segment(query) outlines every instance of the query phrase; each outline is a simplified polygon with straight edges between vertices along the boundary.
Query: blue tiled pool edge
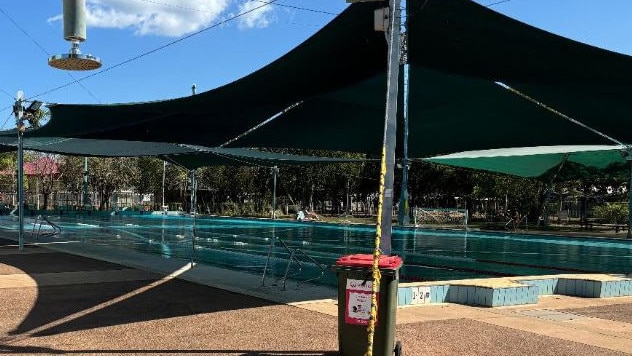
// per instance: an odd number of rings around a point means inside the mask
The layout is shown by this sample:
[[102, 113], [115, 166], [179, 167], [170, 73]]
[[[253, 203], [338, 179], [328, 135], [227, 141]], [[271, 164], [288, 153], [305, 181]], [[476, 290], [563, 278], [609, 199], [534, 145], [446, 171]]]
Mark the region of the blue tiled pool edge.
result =
[[405, 306], [441, 303], [454, 303], [475, 306], [495, 307], [531, 304], [536, 304], [541, 295], [562, 295], [593, 298], [602, 298], [632, 296], [632, 278], [628, 278], [602, 274], [592, 274], [590, 275], [564, 275], [512, 277], [432, 282], [401, 283], [398, 287], [398, 306]]

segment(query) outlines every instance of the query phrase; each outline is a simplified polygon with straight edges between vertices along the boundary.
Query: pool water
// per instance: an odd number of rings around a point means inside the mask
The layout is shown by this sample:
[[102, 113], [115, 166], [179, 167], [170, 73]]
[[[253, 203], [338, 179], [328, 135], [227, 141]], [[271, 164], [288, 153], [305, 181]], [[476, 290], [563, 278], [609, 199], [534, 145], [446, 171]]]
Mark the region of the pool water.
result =
[[[330, 268], [343, 254], [372, 253], [376, 227], [367, 225], [349, 225], [273, 220], [159, 215], [117, 216], [65, 216], [51, 220], [62, 227], [62, 233], [50, 239], [113, 245], [170, 258], [192, 259], [198, 263], [258, 273], [262, 273], [267, 263], [267, 276], [281, 276], [285, 273], [291, 253], [295, 252], [295, 260], [290, 265], [289, 273], [300, 279], [309, 279], [320, 276], [321, 271], [314, 262], [327, 268], [319, 282], [335, 285], [335, 272]], [[428, 281], [524, 275], [540, 275], [570, 273], [595, 273], [626, 274], [632, 272], [632, 240], [585, 237], [572, 237], [496, 232], [436, 230], [394, 227], [392, 234], [392, 253], [401, 256], [405, 262], [400, 272], [402, 281]], [[35, 239], [36, 232], [31, 225], [25, 225], [25, 240]], [[2, 228], [17, 229], [17, 221], [3, 220]]]

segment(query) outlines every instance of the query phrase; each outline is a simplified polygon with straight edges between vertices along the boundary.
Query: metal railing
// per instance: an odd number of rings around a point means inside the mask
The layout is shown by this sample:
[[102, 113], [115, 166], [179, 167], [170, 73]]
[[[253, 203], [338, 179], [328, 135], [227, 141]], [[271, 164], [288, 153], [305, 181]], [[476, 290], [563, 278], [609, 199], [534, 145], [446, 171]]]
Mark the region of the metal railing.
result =
[[522, 226], [524, 226], [524, 228], [527, 232], [529, 226], [527, 216], [525, 215], [517, 221], [513, 218], [508, 221], [505, 225], [506, 230], [507, 229], [512, 229], [514, 233]]
[[[327, 266], [320, 263], [299, 248], [294, 248], [289, 246], [283, 241], [275, 238], [271, 243], [262, 275], [261, 282], [261, 286], [265, 286], [266, 275], [271, 269], [271, 260], [275, 251], [275, 242], [278, 242], [282, 251], [288, 255], [288, 261], [282, 276], [274, 276], [276, 281], [272, 284], [276, 286], [282, 283], [282, 290], [286, 290], [286, 283], [288, 279], [298, 279], [296, 287], [298, 289], [300, 285], [314, 281], [322, 278], [327, 270]], [[314, 277], [302, 280], [299, 279], [303, 271], [303, 263], [310, 263], [316, 266], [320, 273]], [[294, 265], [295, 270], [291, 270]]]
[[[38, 215], [35, 219], [32, 230], [32, 237], [33, 235], [37, 241], [41, 237], [51, 237], [60, 234], [62, 230], [60, 226], [50, 221], [47, 217], [42, 215]], [[45, 227], [50, 227], [50, 229], [46, 228], [43, 232], [42, 230], [43, 225]], [[37, 227], [37, 232], [35, 231]]]

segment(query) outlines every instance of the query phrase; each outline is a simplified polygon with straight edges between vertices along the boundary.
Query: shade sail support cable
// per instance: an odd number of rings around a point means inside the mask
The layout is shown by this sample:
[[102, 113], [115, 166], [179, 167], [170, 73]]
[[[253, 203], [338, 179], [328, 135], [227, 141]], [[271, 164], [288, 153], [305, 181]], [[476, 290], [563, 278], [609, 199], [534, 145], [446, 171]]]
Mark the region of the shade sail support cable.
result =
[[220, 147], [224, 147], [242, 138], [269, 123], [293, 109], [301, 105], [303, 102], [302, 100], [291, 105], [267, 119], [232, 139], [218, 146]]
[[541, 107], [571, 122], [596, 134], [618, 145], [629, 146], [614, 138], [591, 127], [543, 103], [516, 89], [504, 83], [500, 82], [495, 82], [496, 84]]
[[176, 39], [175, 40], [153, 49], [118, 63], [109, 67], [105, 68], [86, 76], [74, 80], [64, 84], [35, 95], [31, 99], [37, 98], [64, 88], [84, 81], [88, 79], [123, 66], [147, 56], [165, 49], [166, 48], [186, 40], [212, 29], [220, 27], [232, 21], [245, 16], [267, 6], [272, 5], [279, 0], [270, 0], [268, 1], [260, 1], [261, 4], [243, 11], [197, 31]]
[[242, 156], [224, 153], [218, 152], [218, 151], [201, 146], [182, 144], [180, 146], [194, 150], [201, 153], [208, 153], [227, 160], [236, 162], [248, 166], [254, 166], [260, 168], [272, 168], [277, 163], [270, 165], [263, 164], [260, 162], [265, 160], [254, 158], [250, 158], [246, 159], [246, 157]]
[[632, 146], [628, 144], [625, 144], [620, 141], [585, 124], [547, 105], [508, 85], [501, 82], [494, 82], [498, 85], [518, 95], [523, 98], [528, 100], [545, 109], [571, 122], [596, 134], [618, 145], [626, 147], [622, 154], [627, 161], [630, 167], [628, 191], [628, 210], [627, 233], [627, 238], [632, 238], [632, 156]]

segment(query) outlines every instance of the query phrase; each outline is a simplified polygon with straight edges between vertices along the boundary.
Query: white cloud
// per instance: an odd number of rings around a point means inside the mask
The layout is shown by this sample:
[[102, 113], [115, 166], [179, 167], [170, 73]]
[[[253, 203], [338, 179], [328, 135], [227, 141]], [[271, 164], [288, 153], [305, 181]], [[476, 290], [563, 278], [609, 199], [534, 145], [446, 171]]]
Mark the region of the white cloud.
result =
[[[246, 0], [237, 6], [237, 13], [228, 12], [229, 4], [241, 0], [86, 0], [86, 22], [88, 27], [123, 29], [132, 29], [135, 34], [141, 36], [150, 35], [174, 37], [178, 37], [198, 31], [222, 20], [239, 14], [247, 13], [237, 18], [237, 24], [240, 29], [266, 28], [274, 21], [274, 10], [272, 5], [266, 4], [266, 0]], [[63, 21], [63, 16], [60, 14], [48, 19], [49, 22]]]
[[[88, 27], [112, 28], [121, 29], [132, 29], [136, 35], [152, 35], [177, 37], [197, 31], [215, 23], [229, 6], [230, 0], [86, 0], [86, 22]], [[62, 20], [61, 14], [49, 19], [48, 22]]]
[[272, 16], [273, 12], [273, 6], [264, 2], [265, 1], [254, 0], [249, 0], [239, 6], [239, 13], [247, 13], [239, 18], [239, 28], [263, 28], [268, 27], [273, 20]]

